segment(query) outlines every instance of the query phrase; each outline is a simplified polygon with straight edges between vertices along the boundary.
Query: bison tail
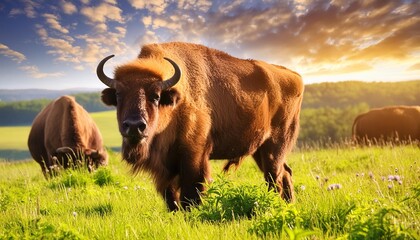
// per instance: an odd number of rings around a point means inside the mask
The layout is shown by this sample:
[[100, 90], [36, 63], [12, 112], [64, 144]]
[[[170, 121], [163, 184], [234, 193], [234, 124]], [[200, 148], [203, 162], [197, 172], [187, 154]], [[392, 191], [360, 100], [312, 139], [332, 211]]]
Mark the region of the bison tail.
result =
[[241, 157], [236, 157], [238, 158], [229, 159], [227, 163], [225, 165], [222, 172], [227, 173], [232, 165], [235, 165], [235, 169], [237, 169], [241, 163], [243, 158]]

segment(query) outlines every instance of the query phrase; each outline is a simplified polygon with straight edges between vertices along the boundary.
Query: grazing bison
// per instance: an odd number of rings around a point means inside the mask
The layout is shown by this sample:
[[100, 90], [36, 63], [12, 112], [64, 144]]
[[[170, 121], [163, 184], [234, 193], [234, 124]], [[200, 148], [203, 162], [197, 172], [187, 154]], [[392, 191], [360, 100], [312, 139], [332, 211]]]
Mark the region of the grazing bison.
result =
[[353, 124], [352, 131], [353, 140], [359, 143], [382, 143], [385, 141], [399, 142], [413, 140], [420, 140], [420, 106], [392, 106], [381, 108], [373, 109], [356, 117]]
[[98, 64], [97, 71], [98, 78], [109, 87], [102, 92], [102, 100], [105, 104], [116, 106], [119, 130], [123, 138], [122, 147], [122, 157], [131, 165], [134, 173], [143, 170], [150, 172], [154, 179], [157, 190], [164, 198], [170, 210], [177, 210], [180, 205], [184, 208], [196, 203], [200, 203], [200, 194], [204, 189], [203, 183], [211, 180], [210, 173], [209, 159], [231, 159], [232, 164], [238, 164], [241, 156], [252, 154], [270, 187], [277, 189], [281, 196], [288, 201], [293, 200], [292, 172], [286, 163], [286, 155], [292, 148], [298, 135], [299, 117], [304, 87], [300, 75], [283, 67], [255, 60], [244, 60], [233, 57], [223, 52], [200, 45], [185, 43], [166, 43], [144, 45], [137, 59], [116, 68], [113, 79], [103, 73], [104, 63], [114, 55], [106, 57]]
[[45, 177], [48, 178], [53, 172], [54, 168], [60, 166], [64, 168], [71, 166], [77, 166], [76, 160], [84, 159], [90, 170], [95, 166], [108, 164], [108, 156], [106, 151], [103, 147], [102, 137], [96, 125], [93, 120], [83, 107], [78, 104], [73, 97], [67, 96], [62, 96], [49, 104], [37, 115], [33, 122], [28, 141], [28, 145], [31, 155], [40, 165]]

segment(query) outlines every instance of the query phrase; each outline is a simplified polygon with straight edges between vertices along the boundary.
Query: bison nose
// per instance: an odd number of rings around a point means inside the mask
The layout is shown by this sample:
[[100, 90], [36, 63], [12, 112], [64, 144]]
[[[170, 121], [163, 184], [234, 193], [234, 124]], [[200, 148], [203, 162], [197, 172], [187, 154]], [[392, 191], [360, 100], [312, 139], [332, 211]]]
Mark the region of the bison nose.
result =
[[146, 122], [143, 118], [139, 120], [125, 120], [123, 123], [123, 129], [126, 134], [131, 137], [139, 137], [144, 136], [144, 130], [145, 130], [147, 126]]

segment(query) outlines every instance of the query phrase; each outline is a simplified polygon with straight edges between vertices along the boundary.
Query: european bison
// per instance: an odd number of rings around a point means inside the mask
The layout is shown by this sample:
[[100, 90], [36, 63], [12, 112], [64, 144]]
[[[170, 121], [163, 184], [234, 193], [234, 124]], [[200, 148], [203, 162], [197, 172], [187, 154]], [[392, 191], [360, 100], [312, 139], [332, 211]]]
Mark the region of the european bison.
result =
[[385, 141], [397, 142], [415, 140], [420, 140], [420, 106], [391, 106], [388, 107], [373, 109], [356, 117], [353, 124], [352, 131], [353, 139], [359, 143], [382, 143]]
[[103, 146], [102, 137], [94, 121], [81, 105], [77, 103], [73, 97], [67, 96], [62, 96], [49, 104], [37, 115], [33, 122], [28, 141], [28, 145], [31, 155], [40, 165], [46, 179], [54, 173], [54, 168], [61, 167], [66, 168], [70, 166], [78, 166], [77, 160], [85, 160], [90, 170], [93, 166], [106, 165], [108, 161], [108, 155]]
[[200, 194], [204, 189], [203, 183], [211, 181], [209, 159], [231, 159], [233, 165], [239, 162], [240, 157], [252, 154], [259, 167], [263, 172], [269, 187], [277, 189], [281, 196], [288, 201], [292, 201], [294, 197], [291, 176], [292, 172], [286, 163], [286, 155], [292, 148], [298, 135], [299, 117], [304, 87], [300, 75], [286, 68], [255, 60], [245, 60], [236, 58], [217, 50], [194, 44], [173, 42], [171, 43], [144, 45], [137, 59], [116, 68], [113, 79], [103, 73], [104, 63], [114, 55], [106, 57], [98, 64], [97, 71], [98, 78], [109, 87], [102, 92], [102, 100], [105, 104], [116, 106], [119, 130], [123, 138], [122, 147], [122, 157], [131, 165], [134, 173], [144, 169], [152, 174], [158, 191], [164, 198], [169, 210], [177, 210], [180, 206], [185, 209], [191, 205], [200, 203]]

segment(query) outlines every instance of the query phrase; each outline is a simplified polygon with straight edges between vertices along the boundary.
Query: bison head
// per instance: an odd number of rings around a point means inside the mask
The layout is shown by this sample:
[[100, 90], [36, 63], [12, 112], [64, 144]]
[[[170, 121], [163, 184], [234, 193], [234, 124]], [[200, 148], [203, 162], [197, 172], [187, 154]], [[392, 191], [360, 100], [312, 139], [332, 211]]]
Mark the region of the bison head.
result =
[[[117, 110], [117, 118], [119, 126], [119, 130], [123, 138], [123, 152], [124, 158], [130, 162], [135, 161], [138, 156], [132, 158], [126, 149], [141, 148], [146, 148], [155, 134], [158, 123], [159, 113], [160, 109], [169, 106], [174, 106], [179, 98], [179, 94], [176, 90], [171, 88], [181, 79], [181, 71], [177, 64], [169, 58], [165, 58], [172, 66], [175, 71], [172, 77], [163, 81], [162, 75], [166, 74], [155, 69], [162, 69], [166, 61], [153, 59], [148, 62], [138, 60], [128, 63], [117, 68], [113, 79], [104, 74], [103, 69], [105, 62], [114, 56], [112, 55], [105, 58], [98, 64], [97, 71], [98, 78], [109, 87], [102, 92], [102, 100], [105, 104], [116, 106]], [[143, 150], [144, 154], [148, 151]]]
[[85, 164], [90, 172], [101, 165], [108, 165], [108, 155], [106, 150], [98, 150], [86, 148], [87, 149], [75, 149], [68, 147], [61, 147], [56, 149], [56, 159], [57, 163], [53, 163], [60, 165], [64, 167], [77, 167], [78, 165]]

